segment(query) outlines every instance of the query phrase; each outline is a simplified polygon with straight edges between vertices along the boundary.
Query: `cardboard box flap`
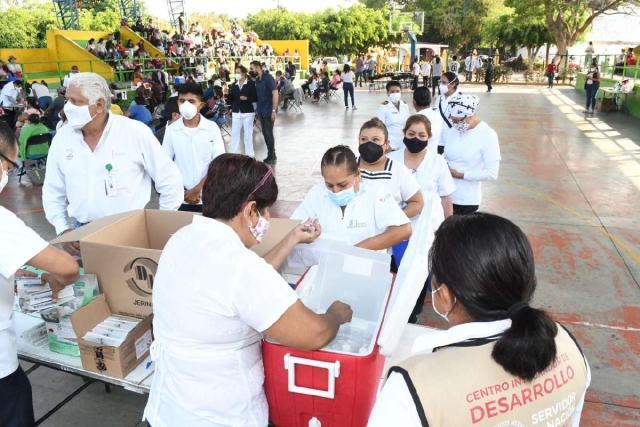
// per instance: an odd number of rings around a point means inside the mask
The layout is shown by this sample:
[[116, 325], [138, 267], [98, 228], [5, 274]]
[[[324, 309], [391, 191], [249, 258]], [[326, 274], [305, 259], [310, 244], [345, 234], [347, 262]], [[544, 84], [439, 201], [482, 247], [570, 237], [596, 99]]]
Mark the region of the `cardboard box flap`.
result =
[[301, 223], [301, 221], [288, 219], [274, 218], [270, 218], [270, 226], [264, 237], [263, 241], [259, 245], [255, 245], [250, 249], [262, 257], [273, 248], [292, 230]]
[[74, 331], [79, 340], [81, 340], [87, 332], [91, 331], [93, 328], [111, 315], [110, 309], [106, 301], [105, 295], [101, 294], [94, 300], [71, 316], [71, 323]]
[[76, 241], [81, 241], [87, 237], [109, 226], [138, 213], [144, 211], [138, 210], [137, 210], [127, 212], [108, 216], [91, 222], [84, 226], [64, 234], [50, 241], [51, 244], [57, 244]]

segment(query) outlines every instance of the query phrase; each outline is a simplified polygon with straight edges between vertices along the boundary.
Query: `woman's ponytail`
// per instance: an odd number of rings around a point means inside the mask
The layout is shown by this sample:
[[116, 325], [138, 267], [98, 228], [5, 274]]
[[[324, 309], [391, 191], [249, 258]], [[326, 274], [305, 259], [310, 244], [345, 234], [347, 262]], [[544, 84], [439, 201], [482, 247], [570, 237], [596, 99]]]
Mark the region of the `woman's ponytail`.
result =
[[492, 358], [509, 373], [526, 381], [532, 381], [536, 375], [548, 368], [556, 357], [556, 350], [555, 338], [558, 330], [557, 325], [545, 311], [530, 307], [527, 302], [515, 303], [507, 312], [507, 316], [513, 321], [511, 326], [496, 343], [492, 352]]

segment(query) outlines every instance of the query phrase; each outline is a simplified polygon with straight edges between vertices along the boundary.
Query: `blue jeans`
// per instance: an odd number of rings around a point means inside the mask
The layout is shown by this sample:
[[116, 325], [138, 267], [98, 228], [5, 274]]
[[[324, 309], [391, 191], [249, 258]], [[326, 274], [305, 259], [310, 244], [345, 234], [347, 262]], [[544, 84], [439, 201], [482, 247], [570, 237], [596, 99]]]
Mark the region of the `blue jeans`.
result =
[[354, 99], [354, 83], [345, 82], [343, 83], [344, 99], [345, 107], [348, 107], [348, 98], [350, 94], [351, 102], [352, 106], [355, 106]]
[[38, 98], [38, 104], [39, 106], [43, 111], [47, 109], [51, 104], [53, 102], [51, 97], [49, 96], [45, 96]]
[[599, 85], [595, 84], [590, 84], [592, 85], [586, 85], [586, 93], [587, 99], [586, 104], [586, 108], [588, 111], [590, 107], [595, 110], [596, 102], [596, 95], [599, 88]]
[[226, 124], [226, 118], [223, 116], [213, 116], [215, 117], [211, 117], [208, 119], [220, 125], [222, 125]]
[[552, 88], [553, 88], [554, 83], [554, 79], [555, 75], [554, 73], [549, 73], [548, 79], [549, 83], [549, 87]]

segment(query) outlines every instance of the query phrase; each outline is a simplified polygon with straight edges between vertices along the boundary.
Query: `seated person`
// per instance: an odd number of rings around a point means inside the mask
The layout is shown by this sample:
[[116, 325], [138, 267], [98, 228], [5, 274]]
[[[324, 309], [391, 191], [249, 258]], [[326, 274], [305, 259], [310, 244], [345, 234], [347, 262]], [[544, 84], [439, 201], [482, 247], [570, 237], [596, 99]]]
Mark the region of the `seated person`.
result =
[[40, 109], [39, 105], [34, 97], [27, 97], [27, 108], [18, 118], [16, 122], [16, 137], [19, 137], [20, 133], [22, 127], [29, 124], [29, 116], [34, 114], [40, 117], [44, 114]]
[[[363, 180], [354, 154], [349, 147], [340, 145], [329, 149], [322, 158], [320, 171], [324, 180], [312, 188], [292, 215], [291, 219], [306, 221], [310, 219], [317, 219], [321, 226], [323, 235], [330, 236], [344, 241], [353, 246], [376, 251], [383, 251], [409, 238], [413, 232], [408, 218], [396, 202], [388, 189], [375, 181]], [[351, 227], [347, 224], [357, 223], [363, 226]]]
[[109, 110], [112, 114], [121, 115], [123, 115], [123, 112], [119, 104], [119, 100], [115, 95], [111, 100], [111, 104]]
[[133, 81], [134, 84], [141, 83], [143, 83], [145, 78], [141, 71], [141, 65], [140, 67], [139, 65], [134, 68]]
[[203, 102], [207, 102], [211, 99], [213, 98], [214, 92], [214, 80], [210, 78], [207, 83], [208, 86], [203, 95]]
[[204, 65], [203, 67], [202, 62], [199, 58], [196, 62], [195, 73], [196, 77], [204, 77], [205, 72], [204, 69]]
[[30, 114], [28, 118], [28, 123], [22, 129], [19, 139], [19, 157], [23, 162], [27, 159], [27, 155], [32, 156], [48, 155], [49, 147], [43, 144], [30, 147], [28, 151], [26, 148], [27, 142], [30, 137], [34, 135], [49, 134], [49, 129], [45, 124], [41, 123], [41, 118], [39, 114]]
[[276, 72], [276, 81], [278, 82], [279, 100], [283, 102], [283, 108], [287, 109], [287, 104], [289, 99], [293, 99], [295, 90], [293, 83], [284, 76], [283, 76], [281, 71]]
[[134, 101], [131, 105], [127, 112], [123, 114], [131, 119], [139, 121], [147, 125], [152, 121], [152, 115], [147, 107], [148, 103], [147, 100], [144, 96], [144, 88], [141, 87], [136, 90], [136, 97]]
[[301, 87], [303, 89], [303, 93], [308, 96], [312, 96], [312, 90], [316, 90], [315, 89], [315, 87], [312, 89], [311, 86], [317, 81], [318, 77], [315, 71], [313, 72], [312, 72], [309, 78], [306, 82], [306, 83], [302, 84]]
[[322, 78], [320, 82], [315, 90], [313, 94], [313, 98], [312, 102], [316, 103], [318, 102], [320, 98], [320, 94], [327, 94], [329, 90], [330, 80], [329, 80], [327, 72], [322, 72], [321, 74]]
[[205, 115], [206, 118], [220, 125], [226, 124], [226, 120], [225, 113], [227, 104], [222, 91], [220, 88], [216, 88], [214, 92], [214, 97], [209, 102], [209, 111]]
[[339, 85], [341, 81], [341, 74], [339, 70], [335, 70], [337, 71], [334, 71], [333, 77], [331, 81], [330, 86], [332, 90], [337, 90]]
[[[429, 254], [429, 264], [432, 276], [432, 304], [434, 312], [452, 326], [446, 330], [440, 330], [417, 337], [413, 343], [412, 356], [390, 369], [386, 383], [378, 395], [367, 427], [399, 426], [412, 427], [534, 425], [548, 413], [547, 419], [538, 424], [579, 426], [586, 392], [591, 380], [590, 367], [575, 338], [542, 309], [530, 306], [537, 284], [533, 251], [530, 242], [522, 230], [509, 220], [487, 213], [475, 213], [470, 215], [454, 215], [445, 220], [436, 232]], [[488, 398], [473, 390], [484, 390], [488, 383], [514, 385], [503, 389], [497, 386]], [[556, 415], [551, 415], [550, 408], [561, 408]]]

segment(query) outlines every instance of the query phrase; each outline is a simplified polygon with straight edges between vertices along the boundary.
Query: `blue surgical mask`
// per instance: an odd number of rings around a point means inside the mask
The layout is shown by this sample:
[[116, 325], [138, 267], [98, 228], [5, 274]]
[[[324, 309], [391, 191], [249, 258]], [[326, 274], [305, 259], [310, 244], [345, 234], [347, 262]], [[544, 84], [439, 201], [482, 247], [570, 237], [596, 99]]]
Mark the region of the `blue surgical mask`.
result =
[[337, 193], [332, 192], [331, 190], [327, 190], [329, 197], [333, 203], [340, 207], [344, 207], [348, 205], [355, 196], [356, 194], [354, 188], [355, 184], [354, 182], [354, 186], [344, 190]]

